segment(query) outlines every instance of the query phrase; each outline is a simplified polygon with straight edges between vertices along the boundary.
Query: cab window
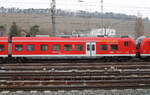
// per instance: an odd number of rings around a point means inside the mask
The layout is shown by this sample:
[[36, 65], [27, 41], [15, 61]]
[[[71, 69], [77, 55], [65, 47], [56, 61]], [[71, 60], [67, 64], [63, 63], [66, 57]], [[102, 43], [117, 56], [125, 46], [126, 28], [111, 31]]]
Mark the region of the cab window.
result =
[[72, 51], [72, 45], [64, 45], [64, 51]]
[[108, 49], [108, 45], [100, 45], [100, 50], [103, 51], [107, 51]]
[[127, 41], [125, 42], [124, 43], [125, 48], [126, 47], [129, 46], [129, 42]]
[[52, 45], [52, 51], [60, 51], [60, 45]]
[[114, 51], [118, 50], [118, 45], [111, 45], [111, 50]]
[[76, 51], [83, 51], [83, 45], [75, 45]]
[[35, 45], [27, 45], [27, 51], [34, 51], [35, 49]]
[[4, 51], [5, 49], [4, 45], [0, 45], [0, 52]]
[[22, 51], [23, 49], [23, 45], [15, 45], [15, 50], [18, 51]]
[[41, 45], [40, 48], [41, 46], [41, 51], [48, 51], [48, 45]]

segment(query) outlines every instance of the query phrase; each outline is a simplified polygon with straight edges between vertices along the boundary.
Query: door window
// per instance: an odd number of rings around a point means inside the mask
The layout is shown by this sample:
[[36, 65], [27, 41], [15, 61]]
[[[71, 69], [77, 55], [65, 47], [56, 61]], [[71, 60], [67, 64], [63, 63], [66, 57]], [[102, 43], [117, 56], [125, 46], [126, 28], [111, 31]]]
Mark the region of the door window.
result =
[[92, 51], [95, 51], [95, 45], [92, 45]]
[[90, 51], [90, 45], [87, 45], [87, 51]]

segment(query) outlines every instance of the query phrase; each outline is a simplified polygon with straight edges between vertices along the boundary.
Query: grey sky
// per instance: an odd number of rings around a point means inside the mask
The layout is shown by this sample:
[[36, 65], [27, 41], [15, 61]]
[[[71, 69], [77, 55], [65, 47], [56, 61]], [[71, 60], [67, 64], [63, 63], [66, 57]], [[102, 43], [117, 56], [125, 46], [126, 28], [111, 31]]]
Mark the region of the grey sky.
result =
[[[149, 17], [150, 19], [150, 0], [104, 0], [104, 12], [108, 12], [123, 13], [134, 15], [137, 15], [137, 13], [141, 13], [143, 16], [144, 17]], [[85, 2], [78, 2], [78, 0], [56, 0], [57, 8], [65, 9], [74, 11], [77, 10], [95, 11], [100, 11], [100, 1], [102, 0], [81, 0]], [[19, 0], [0, 0], [0, 6], [11, 7], [30, 8], [49, 8], [51, 0]]]

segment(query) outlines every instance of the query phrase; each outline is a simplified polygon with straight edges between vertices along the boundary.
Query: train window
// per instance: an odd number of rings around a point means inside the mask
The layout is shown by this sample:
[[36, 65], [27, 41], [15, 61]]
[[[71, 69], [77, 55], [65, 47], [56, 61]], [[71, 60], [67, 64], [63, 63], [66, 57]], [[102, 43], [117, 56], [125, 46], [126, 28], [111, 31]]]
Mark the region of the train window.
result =
[[100, 45], [100, 50], [103, 51], [107, 51], [108, 49], [108, 45]]
[[83, 45], [75, 45], [76, 51], [83, 51]]
[[27, 45], [27, 51], [34, 51], [35, 49], [35, 45]]
[[90, 45], [87, 45], [87, 51], [90, 51]]
[[41, 51], [48, 51], [48, 45], [41, 45]]
[[0, 52], [4, 51], [5, 49], [4, 45], [0, 45]]
[[125, 41], [127, 42], [124, 42], [124, 46], [127, 46], [125, 47], [129, 46], [129, 42]]
[[53, 51], [60, 51], [60, 45], [53, 45], [52, 48]]
[[23, 49], [23, 45], [15, 45], [15, 50], [18, 51], [22, 51]]
[[118, 50], [118, 45], [111, 45], [111, 50], [114, 51]]
[[72, 45], [64, 45], [64, 51], [72, 51]]
[[95, 49], [95, 45], [92, 45], [92, 51], [96, 50]]

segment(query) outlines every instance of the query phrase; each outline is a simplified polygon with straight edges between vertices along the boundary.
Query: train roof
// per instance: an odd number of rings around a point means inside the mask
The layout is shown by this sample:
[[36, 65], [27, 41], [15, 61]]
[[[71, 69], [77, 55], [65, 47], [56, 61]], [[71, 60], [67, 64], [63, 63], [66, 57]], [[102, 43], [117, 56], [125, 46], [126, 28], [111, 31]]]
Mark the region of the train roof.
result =
[[150, 38], [148, 36], [147, 38], [143, 38], [146, 40], [150, 40]]
[[143, 39], [142, 38], [142, 43], [147, 42], [147, 41], [150, 42], [150, 38], [148, 37]]
[[0, 37], [0, 42], [8, 42], [8, 37]]
[[123, 38], [117, 37], [119, 38], [111, 37], [66, 37], [68, 38], [60, 37], [13, 37], [13, 42], [28, 42], [32, 41], [33, 42], [46, 42], [61, 41], [82, 41], [80, 42], [85, 41], [99, 41], [102, 40], [100, 41], [109, 40], [116, 40], [125, 41], [132, 40], [132, 38]]

